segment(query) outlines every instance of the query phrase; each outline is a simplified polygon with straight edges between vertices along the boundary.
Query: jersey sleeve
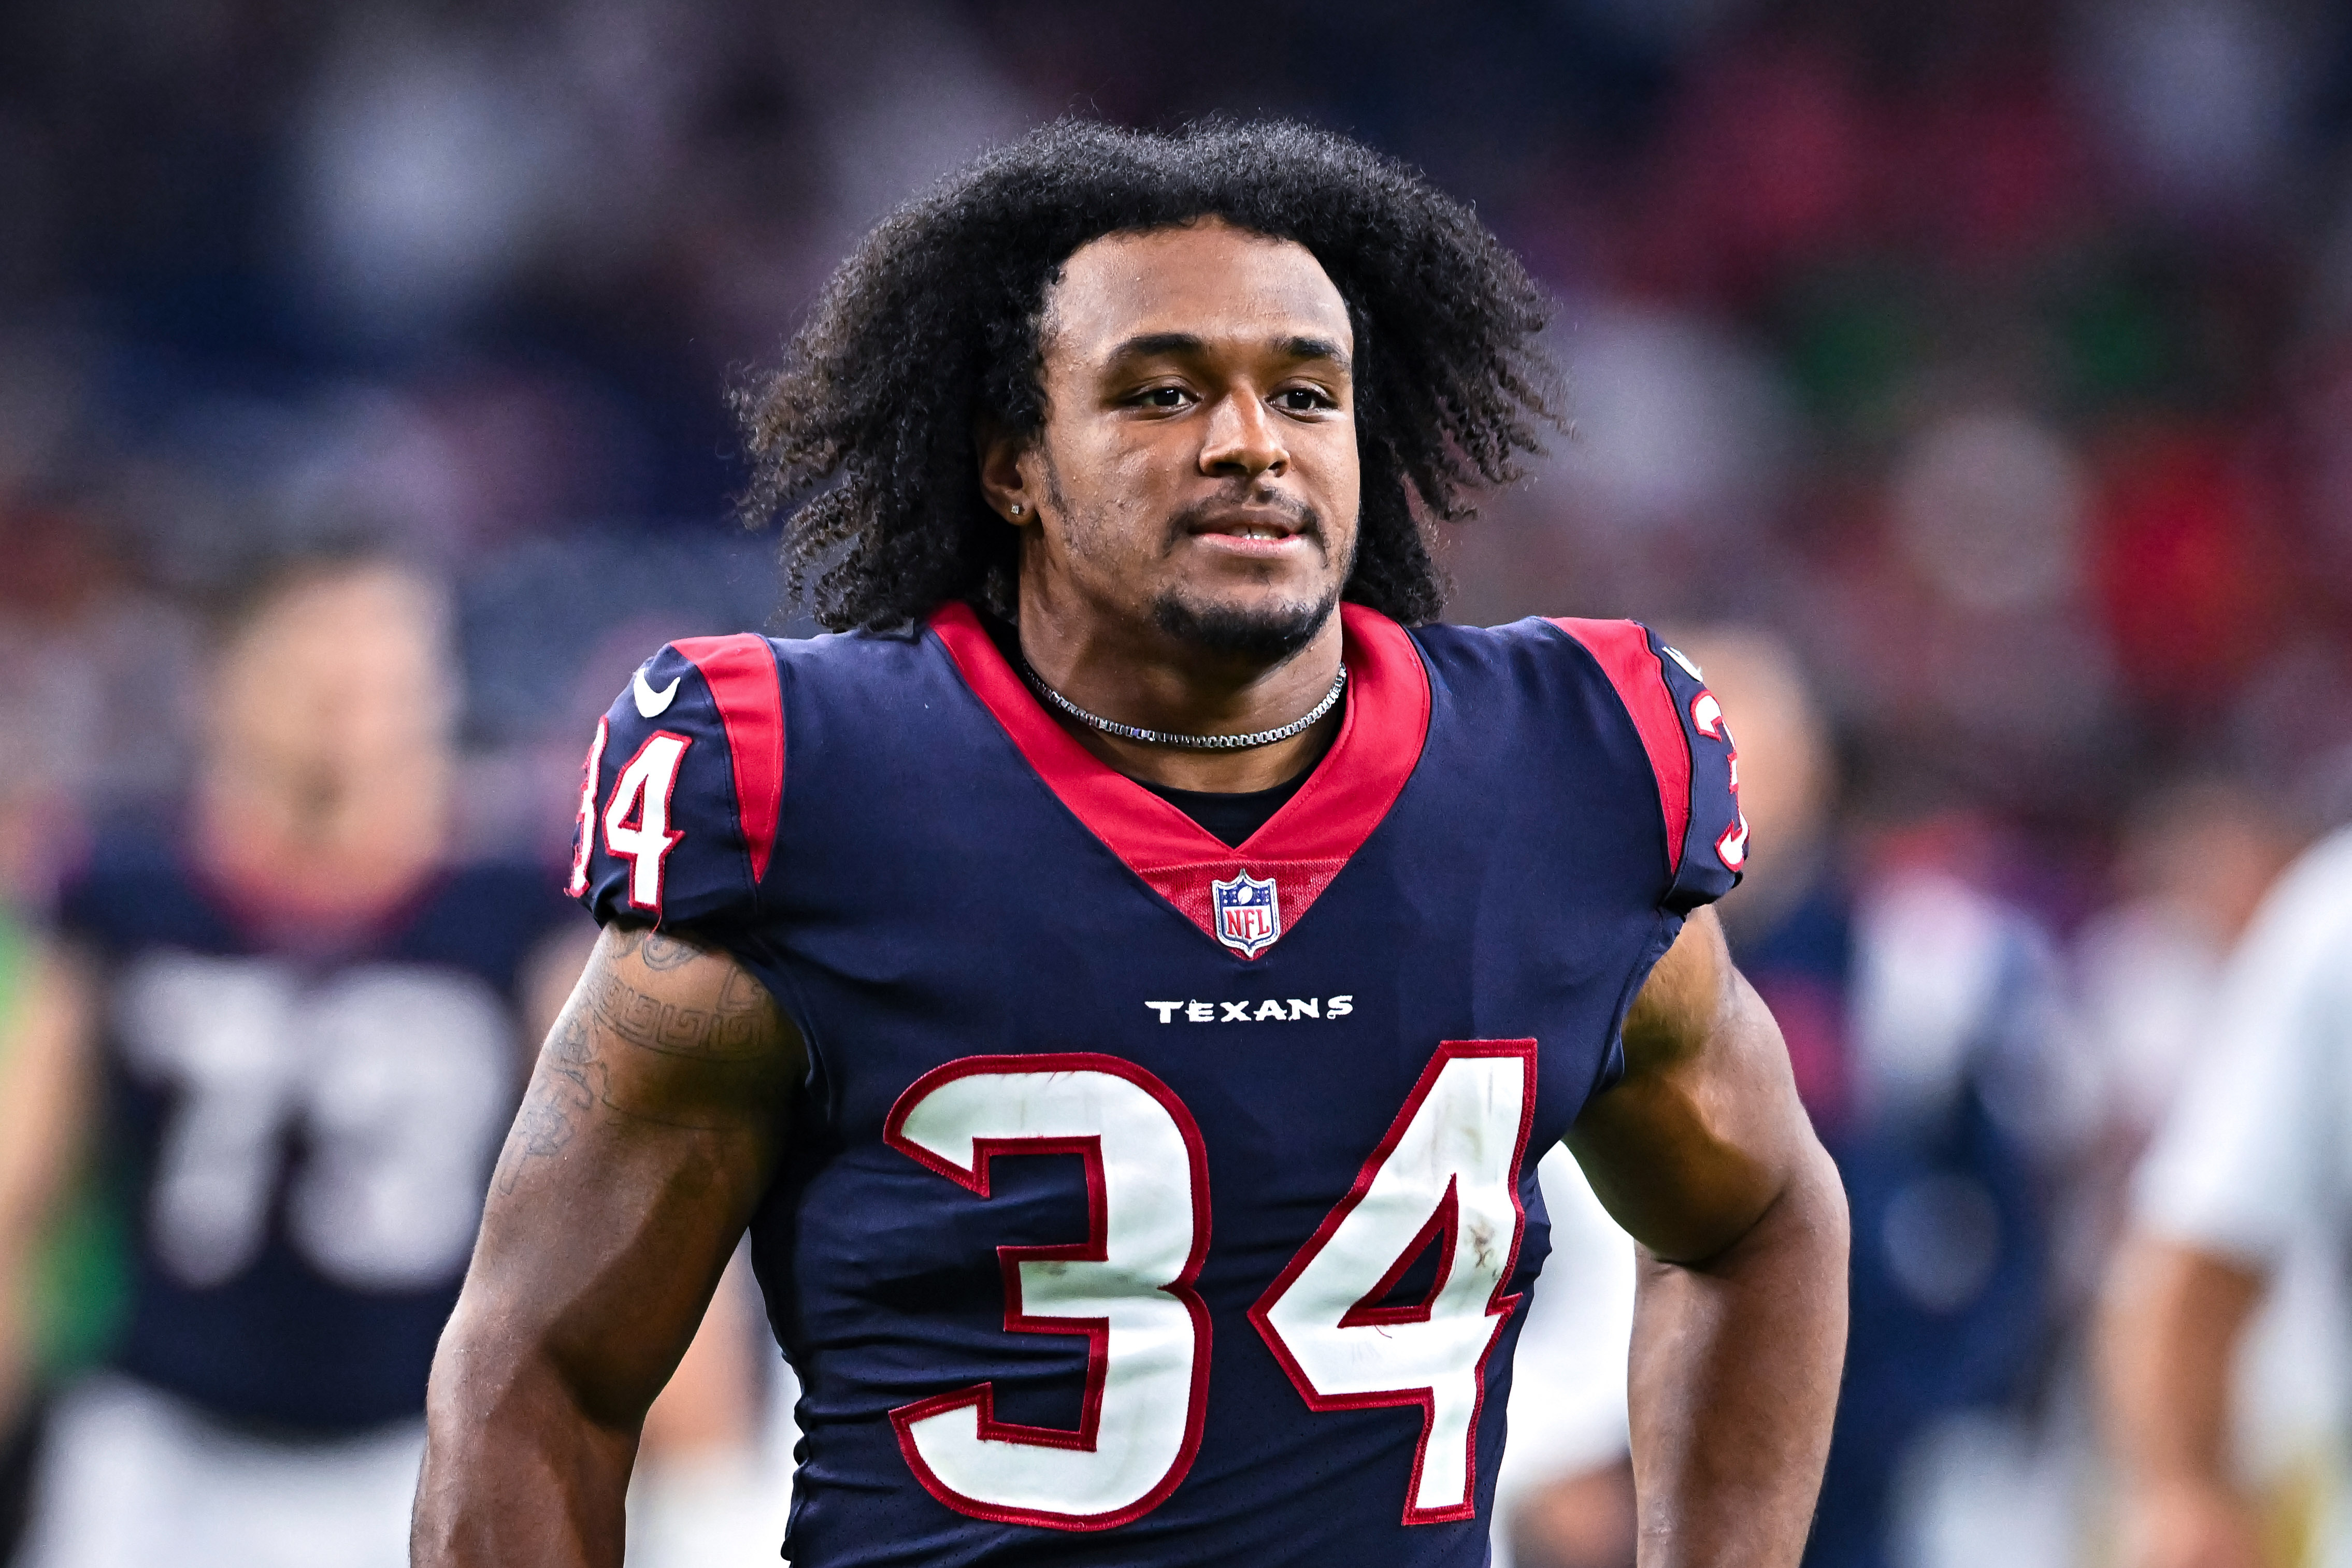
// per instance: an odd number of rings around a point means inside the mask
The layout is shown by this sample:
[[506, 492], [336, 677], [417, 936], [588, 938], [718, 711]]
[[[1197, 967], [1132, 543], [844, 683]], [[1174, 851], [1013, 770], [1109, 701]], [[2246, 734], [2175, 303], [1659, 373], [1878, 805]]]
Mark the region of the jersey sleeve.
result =
[[1739, 882], [1748, 852], [1748, 831], [1739, 802], [1738, 758], [1720, 704], [1706, 685], [1699, 668], [1649, 629], [1635, 622], [1558, 618], [1551, 622], [1585, 649], [1616, 693], [1641, 741], [1657, 794], [1668, 859], [1659, 906], [1679, 915], [1724, 896]]
[[648, 923], [742, 921], [756, 915], [762, 884], [772, 872], [784, 779], [785, 738], [779, 663], [767, 638], [748, 634], [683, 640], [665, 646], [641, 667], [596, 727], [584, 765], [569, 891], [602, 924], [619, 919]]

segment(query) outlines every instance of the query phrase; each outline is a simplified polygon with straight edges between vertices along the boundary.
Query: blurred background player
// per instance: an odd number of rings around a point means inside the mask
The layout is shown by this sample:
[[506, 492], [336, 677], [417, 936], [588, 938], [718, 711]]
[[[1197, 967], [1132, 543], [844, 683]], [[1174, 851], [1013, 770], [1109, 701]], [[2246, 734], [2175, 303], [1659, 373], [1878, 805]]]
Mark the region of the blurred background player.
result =
[[1864, 1568], [1933, 1560], [1933, 1535], [1957, 1527], [1940, 1452], [1958, 1432], [2027, 1427], [2053, 1330], [2048, 1207], [2052, 1182], [2074, 1139], [2084, 1106], [2065, 1092], [2063, 983], [2056, 949], [2038, 924], [1991, 891], [1970, 860], [1974, 823], [1923, 813], [1908, 796], [1868, 803], [1837, 832], [1838, 765], [1822, 714], [1787, 644], [1765, 633], [1728, 630], [1697, 637], [1689, 650], [1742, 719], [1742, 780], [1758, 845], [1750, 873], [1754, 895], [1727, 911], [1727, 928], [1739, 961], [1786, 1027], [1801, 1091], [1842, 1173], [1855, 1216], [1852, 1331], [1822, 1508], [1805, 1561], [1816, 1568]]
[[[2137, 1179], [2130, 1235], [2110, 1277], [2103, 1347], [2109, 1432], [2122, 1471], [2121, 1511], [2128, 1568], [2258, 1568], [2277, 1562], [2352, 1563], [2352, 1533], [2345, 1531], [2341, 1431], [2316, 1490], [2320, 1516], [2300, 1518], [2273, 1493], [2265, 1511], [2243, 1428], [2248, 1379], [2263, 1371], [2241, 1357], [2264, 1295], [2322, 1260], [2321, 1280], [2337, 1279], [2352, 1213], [2352, 837], [2342, 829], [2308, 850], [2272, 891], [2229, 964], [2198, 1055]], [[2319, 1395], [2319, 1417], [2341, 1416], [2344, 1324], [2340, 1288], [2290, 1302], [2291, 1375]]]
[[[1789, 646], [1761, 631], [1720, 627], [1677, 638], [1738, 724], [1740, 789], [1754, 846], [1743, 884], [1724, 904], [1724, 921], [1737, 960], [1780, 1021], [1807, 1106], [1841, 1169], [1854, 1212], [1853, 1298], [1845, 1375], [1821, 1510], [1804, 1561], [1827, 1568], [1933, 1562], [1927, 1538], [1955, 1526], [1946, 1516], [1967, 1503], [1939, 1486], [1937, 1447], [1958, 1421], [2023, 1419], [2049, 1347], [2053, 1319], [2047, 1252], [2047, 1176], [2069, 1141], [2048, 1110], [2060, 1019], [2055, 952], [2035, 924], [1899, 838], [1868, 857], [1839, 830], [1837, 764], [1825, 722]], [[1617, 1454], [1587, 1450], [1588, 1464], [1520, 1498], [1511, 1536], [1518, 1568], [1631, 1568], [1634, 1548], [1630, 1474]], [[1588, 1389], [1622, 1362], [1622, 1338], [1591, 1337], [1595, 1322], [1555, 1325], [1539, 1312], [1529, 1320], [1522, 1352], [1559, 1364], [1570, 1412], [1593, 1408]], [[1570, 1172], [1547, 1172], [1547, 1201], [1570, 1217], [1568, 1249], [1605, 1301], [1612, 1293], [1611, 1242], [1581, 1225]], [[1515, 1443], [1523, 1419], [1548, 1432], [1571, 1420], [1597, 1447], [1600, 1419], [1557, 1410], [1543, 1385], [1527, 1378], [1513, 1390]]]
[[[426, 1368], [471, 1247], [489, 1159], [509, 1116], [529, 1051], [577, 970], [587, 938], [546, 866], [465, 861], [457, 854], [452, 787], [458, 696], [445, 591], [427, 578], [378, 556], [298, 559], [265, 576], [228, 622], [215, 660], [197, 785], [184, 815], [103, 827], [62, 900], [63, 946], [16, 967], [5, 1054], [0, 1228], [9, 1281], [27, 1283], [30, 1240], [89, 1139], [125, 1197], [133, 1247], [123, 1324], [107, 1371], [64, 1394], [47, 1423], [25, 1562], [35, 1565], [404, 1563]], [[740, 1312], [721, 1325], [656, 1426], [675, 1451], [740, 1444], [756, 1396]], [[21, 1410], [33, 1365], [18, 1315], [0, 1315], [0, 1400]]]
[[[26, 1039], [56, 1082], [50, 1103], [101, 1105], [100, 1159], [120, 1169], [134, 1249], [124, 1323], [109, 1371], [63, 1397], [49, 1424], [26, 1562], [62, 1564], [150, 1562], [399, 1562], [403, 1490], [414, 1469], [424, 1370], [469, 1249], [488, 1158], [512, 1103], [533, 986], [560, 986], [578, 961], [578, 936], [538, 867], [451, 864], [451, 741], [457, 712], [443, 595], [429, 580], [380, 559], [300, 561], [268, 576], [231, 619], [215, 656], [197, 786], [184, 817], [104, 826], [62, 900], [63, 936], [74, 953], [40, 971], [70, 1017]], [[428, 914], [500, 934], [465, 956], [432, 938]], [[67, 1155], [75, 1128], [52, 1125], [50, 1151]]]
[[[2065, 1202], [2068, 1286], [2092, 1298], [2158, 1283], [2161, 1271], [2114, 1265], [2127, 1234], [2147, 1235], [2133, 1179], [2151, 1144], [2196, 1093], [2209, 1056], [2227, 1057], [2234, 1029], [2224, 1012], [2231, 960], [2272, 883], [2308, 841], [2307, 822], [2326, 814], [2294, 790], [2261, 790], [2222, 773], [2203, 772], [2158, 782], [2125, 821], [2115, 862], [2116, 900], [2084, 924], [2073, 945], [2085, 1035], [2104, 1086], [2104, 1123]], [[2310, 1563], [2339, 1467], [2344, 1429], [2346, 1332], [2341, 1245], [2323, 1216], [2311, 1215], [2266, 1268], [2267, 1285], [2236, 1350], [2224, 1463], [2257, 1519], [2268, 1563]], [[2139, 1498], [2132, 1471], [2100, 1465], [2090, 1512], [2111, 1527], [2133, 1528]], [[2077, 1341], [2084, 1354], [2098, 1350], [2095, 1312]]]

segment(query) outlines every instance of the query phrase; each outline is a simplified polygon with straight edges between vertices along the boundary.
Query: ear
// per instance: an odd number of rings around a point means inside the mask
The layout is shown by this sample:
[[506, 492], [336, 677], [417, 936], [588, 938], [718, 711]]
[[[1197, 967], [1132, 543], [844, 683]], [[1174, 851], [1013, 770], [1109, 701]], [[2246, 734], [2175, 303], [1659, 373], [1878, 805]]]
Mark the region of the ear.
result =
[[989, 507], [1015, 527], [1028, 527], [1038, 521], [1038, 487], [1030, 482], [1035, 438], [1017, 436], [991, 417], [982, 416], [974, 433], [979, 460], [979, 483]]

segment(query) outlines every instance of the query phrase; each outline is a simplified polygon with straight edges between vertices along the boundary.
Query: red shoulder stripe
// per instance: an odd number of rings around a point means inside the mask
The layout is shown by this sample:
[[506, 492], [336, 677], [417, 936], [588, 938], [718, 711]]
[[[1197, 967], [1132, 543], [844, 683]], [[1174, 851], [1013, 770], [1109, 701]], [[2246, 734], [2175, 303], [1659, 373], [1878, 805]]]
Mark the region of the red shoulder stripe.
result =
[[737, 804], [754, 883], [764, 878], [773, 850], [781, 808], [785, 753], [780, 681], [773, 653], [763, 637], [751, 632], [726, 636], [683, 639], [672, 643], [677, 652], [695, 664], [709, 686], [723, 723], [732, 762]]
[[1588, 649], [1608, 677], [1634, 724], [1649, 758], [1658, 791], [1666, 836], [1669, 875], [1678, 873], [1689, 819], [1693, 762], [1676, 703], [1644, 628], [1633, 621], [1552, 618], [1552, 622]]

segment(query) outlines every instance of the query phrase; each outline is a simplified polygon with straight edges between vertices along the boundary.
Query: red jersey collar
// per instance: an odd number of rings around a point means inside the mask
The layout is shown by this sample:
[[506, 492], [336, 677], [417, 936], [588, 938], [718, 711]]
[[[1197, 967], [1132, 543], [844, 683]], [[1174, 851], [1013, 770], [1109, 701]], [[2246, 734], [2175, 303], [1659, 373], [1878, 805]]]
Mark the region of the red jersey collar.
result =
[[[942, 607], [928, 622], [968, 684], [1056, 798], [1133, 872], [1208, 934], [1244, 956], [1255, 957], [1297, 923], [1383, 819], [1419, 760], [1426, 737], [1431, 706], [1430, 685], [1417, 649], [1401, 625], [1376, 612], [1352, 603], [1340, 606], [1349, 689], [1339, 735], [1300, 789], [1239, 848], [1227, 846], [1176, 807], [1099, 760], [1045, 710], [1004, 657], [971, 607], [958, 601]], [[1213, 883], [1239, 876], [1276, 883], [1277, 935], [1255, 944], [1222, 935]]]

